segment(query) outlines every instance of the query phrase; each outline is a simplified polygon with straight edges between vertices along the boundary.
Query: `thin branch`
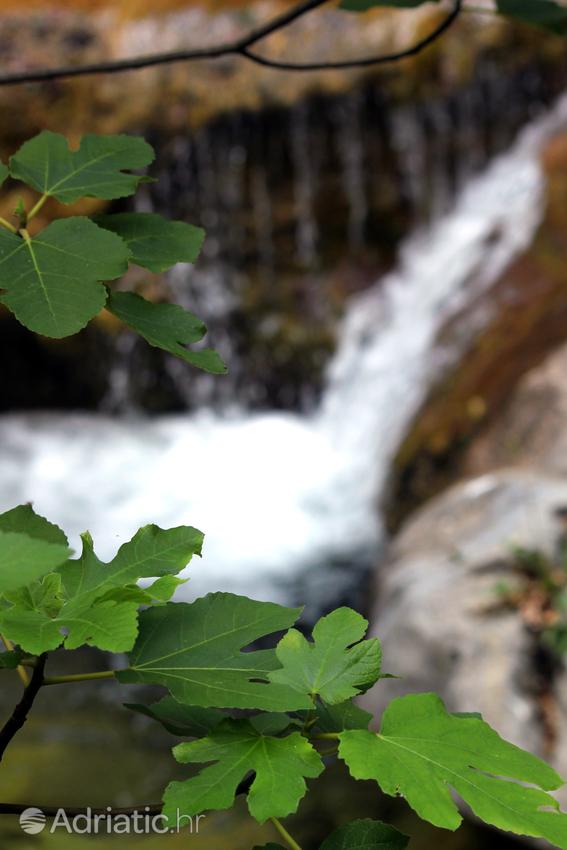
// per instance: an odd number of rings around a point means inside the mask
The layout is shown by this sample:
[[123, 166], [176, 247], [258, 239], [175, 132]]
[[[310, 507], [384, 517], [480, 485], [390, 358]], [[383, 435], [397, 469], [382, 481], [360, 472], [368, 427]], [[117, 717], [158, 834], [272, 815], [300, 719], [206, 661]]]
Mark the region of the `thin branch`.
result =
[[115, 671], [110, 670], [108, 671], [104, 671], [88, 673], [46, 677], [43, 683], [46, 686], [73, 683], [78, 683], [87, 681], [91, 681], [113, 679], [115, 675]]
[[249, 59], [265, 67], [287, 71], [300, 71], [305, 72], [310, 71], [341, 70], [360, 68], [395, 62], [417, 55], [438, 39], [454, 22], [462, 11], [463, 0], [454, 0], [454, 5], [442, 22], [430, 33], [408, 48], [387, 54], [381, 54], [358, 59], [329, 62], [299, 63], [290, 63], [283, 61], [273, 60], [262, 56], [245, 48], [241, 52]]
[[215, 59], [228, 56], [240, 56], [262, 66], [287, 71], [318, 71], [367, 67], [401, 60], [415, 55], [430, 45], [448, 29], [461, 12], [463, 0], [454, 0], [452, 8], [445, 19], [427, 36], [405, 50], [387, 54], [380, 54], [359, 59], [331, 62], [295, 63], [272, 60], [249, 49], [270, 35], [286, 28], [297, 19], [329, 2], [329, 0], [305, 0], [293, 8], [273, 18], [265, 24], [253, 29], [246, 35], [235, 40], [208, 47], [162, 53], [125, 59], [74, 66], [66, 66], [0, 75], [0, 86], [5, 86], [26, 83], [36, 83], [90, 75], [118, 73], [173, 63]]
[[25, 689], [21, 699], [8, 720], [4, 726], [0, 731], [0, 760], [1, 762], [6, 749], [14, 737], [26, 722], [28, 714], [44, 682], [44, 671], [47, 658], [47, 653], [39, 657], [38, 662], [33, 671], [29, 685]]

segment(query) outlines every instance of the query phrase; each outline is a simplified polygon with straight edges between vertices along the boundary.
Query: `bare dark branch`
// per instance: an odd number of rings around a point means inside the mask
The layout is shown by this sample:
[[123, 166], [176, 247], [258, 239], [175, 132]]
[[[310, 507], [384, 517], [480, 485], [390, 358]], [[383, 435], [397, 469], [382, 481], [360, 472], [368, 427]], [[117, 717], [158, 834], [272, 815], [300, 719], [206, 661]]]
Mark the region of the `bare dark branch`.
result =
[[381, 54], [357, 59], [332, 62], [296, 63], [289, 63], [270, 59], [262, 56], [245, 48], [241, 51], [248, 59], [270, 68], [289, 71], [315, 71], [360, 68], [399, 61], [416, 55], [433, 43], [449, 28], [459, 15], [462, 9], [463, 0], [455, 0], [453, 7], [442, 22], [429, 34], [408, 48], [403, 50], [387, 54]]
[[37, 83], [90, 75], [119, 73], [173, 63], [216, 59], [229, 56], [240, 56], [265, 67], [290, 71], [317, 71], [360, 68], [398, 61], [415, 55], [425, 49], [444, 33], [460, 14], [463, 0], [454, 0], [453, 6], [445, 19], [427, 36], [408, 48], [397, 52], [350, 60], [325, 62], [297, 63], [273, 60], [253, 52], [250, 48], [274, 33], [283, 30], [297, 19], [329, 2], [329, 0], [306, 0], [238, 39], [209, 47], [163, 53], [146, 56], [74, 66], [59, 67], [0, 75], [0, 86], [5, 86], [26, 83]]
[[0, 762], [2, 759], [5, 751], [12, 740], [25, 723], [29, 712], [43, 684], [44, 678], [44, 672], [47, 656], [46, 653], [39, 658], [35, 667], [29, 684], [25, 689], [21, 699], [8, 720], [4, 726], [0, 731]]

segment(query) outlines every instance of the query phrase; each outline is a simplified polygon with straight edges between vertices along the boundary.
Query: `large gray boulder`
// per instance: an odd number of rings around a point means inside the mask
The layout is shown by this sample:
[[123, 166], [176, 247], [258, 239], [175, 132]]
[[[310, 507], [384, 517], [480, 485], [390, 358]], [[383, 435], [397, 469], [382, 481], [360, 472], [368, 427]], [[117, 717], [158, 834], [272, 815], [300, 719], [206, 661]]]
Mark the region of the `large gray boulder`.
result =
[[[457, 485], [422, 508], [402, 529], [377, 577], [377, 599], [371, 618], [371, 632], [382, 640], [385, 670], [404, 678], [383, 681], [365, 699], [367, 707], [378, 713], [393, 696], [412, 691], [438, 691], [452, 711], [478, 711], [506, 738], [538, 754], [545, 754], [546, 735], [542, 721], [534, 638], [514, 611], [494, 611], [495, 586], [512, 573], [510, 553], [513, 545], [553, 552], [560, 530], [554, 511], [567, 505], [567, 481], [519, 469], [508, 469], [485, 475]], [[558, 710], [564, 713], [551, 761], [567, 776], [567, 733], [561, 734], [561, 725], [567, 727], [567, 679], [556, 682]]]

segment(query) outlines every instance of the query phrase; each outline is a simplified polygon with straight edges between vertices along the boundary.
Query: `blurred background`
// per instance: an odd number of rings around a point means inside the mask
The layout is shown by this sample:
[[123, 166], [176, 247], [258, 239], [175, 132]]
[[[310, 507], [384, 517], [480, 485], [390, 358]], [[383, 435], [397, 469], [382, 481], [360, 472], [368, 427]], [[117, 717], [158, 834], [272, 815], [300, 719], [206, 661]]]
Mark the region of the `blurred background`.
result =
[[[567, 680], [563, 671], [566, 595], [563, 539], [567, 501], [567, 95], [567, 56], [562, 38], [496, 18], [484, 4], [470, 8], [444, 37], [417, 58], [382, 70], [293, 74], [260, 68], [236, 58], [166, 66], [123, 74], [0, 88], [0, 153], [4, 161], [25, 139], [47, 127], [77, 142], [84, 133], [140, 133], [156, 147], [152, 178], [134, 198], [106, 205], [108, 211], [155, 211], [205, 227], [208, 236], [199, 262], [159, 276], [138, 269], [124, 283], [151, 298], [173, 300], [195, 311], [209, 326], [208, 340], [230, 365], [228, 377], [209, 377], [143, 343], [104, 312], [83, 333], [59, 342], [34, 336], [0, 308], [0, 510], [27, 501], [67, 530], [74, 544], [88, 526], [101, 556], [108, 557], [145, 522], [196, 525], [206, 533], [204, 558], [191, 566], [182, 599], [219, 589], [306, 606], [306, 623], [340, 603], [361, 609], [383, 641], [387, 669], [406, 677], [367, 699], [376, 711], [394, 691], [438, 689], [453, 710], [479, 710], [507, 737], [567, 768]], [[8, 754], [0, 780], [0, 800], [10, 802], [129, 805], [156, 800], [175, 768], [167, 750], [174, 740], [142, 719], [115, 714], [117, 687], [101, 683], [61, 704], [48, 692], [35, 719]], [[227, 41], [280, 10], [282, 4], [175, 0], [76, 0], [8, 2], [0, 1], [0, 66], [3, 72], [123, 57]], [[332, 8], [319, 10], [266, 41], [266, 51], [279, 58], [331, 60], [406, 46], [436, 25], [444, 10], [428, 6], [353, 15]], [[315, 848], [330, 828], [354, 816], [391, 816], [414, 836], [414, 850], [514, 847], [515, 843], [470, 825], [456, 835], [430, 830], [359, 782], [357, 793], [335, 771], [301, 808], [294, 827], [305, 850]], [[6, 817], [0, 827], [9, 848], [150, 847], [246, 849], [275, 837], [237, 813], [210, 817], [200, 836], [155, 838], [27, 837]], [[101, 201], [72, 207], [44, 206], [44, 222], [56, 215], [100, 211]], [[19, 199], [8, 186], [0, 200], [0, 214], [9, 215]], [[18, 682], [9, 680], [0, 697], [3, 709], [16, 698]]]

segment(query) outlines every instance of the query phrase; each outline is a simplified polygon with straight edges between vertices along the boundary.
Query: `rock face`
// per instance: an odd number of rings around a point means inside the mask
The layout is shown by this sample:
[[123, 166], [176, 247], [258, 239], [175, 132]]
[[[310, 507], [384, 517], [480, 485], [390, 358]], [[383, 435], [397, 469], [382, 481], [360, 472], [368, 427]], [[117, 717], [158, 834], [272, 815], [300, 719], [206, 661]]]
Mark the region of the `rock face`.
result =
[[[382, 682], [366, 700], [379, 713], [393, 696], [412, 691], [437, 691], [453, 711], [478, 711], [508, 740], [549, 758], [564, 776], [567, 769], [567, 740], [559, 722], [554, 749], [550, 752], [542, 719], [541, 670], [533, 639], [516, 612], [495, 610], [495, 586], [511, 574], [511, 546], [541, 549], [551, 554], [560, 531], [554, 511], [567, 505], [567, 481], [531, 471], [506, 469], [461, 483], [429, 503], [406, 524], [391, 548], [389, 559], [379, 572], [378, 599], [372, 618], [372, 633], [382, 640], [386, 670], [404, 678]], [[561, 674], [555, 683], [553, 696], [560, 711], [567, 709], [567, 677]]]
[[475, 476], [500, 466], [535, 467], [552, 475], [567, 476], [567, 431], [565, 427], [567, 420], [567, 346], [561, 346], [542, 365], [531, 370], [521, 381], [497, 419], [485, 428], [473, 442], [464, 456], [463, 470], [466, 476]]
[[[442, 373], [401, 445], [396, 458], [388, 510], [391, 527], [395, 527], [409, 510], [462, 475], [462, 456], [476, 438], [492, 422], [504, 422], [502, 415], [514, 390], [528, 370], [540, 363], [565, 340], [567, 329], [567, 291], [565, 285], [567, 254], [564, 234], [567, 221], [567, 135], [563, 133], [550, 140], [543, 153], [542, 163], [547, 179], [546, 213], [531, 246], [512, 263], [472, 309], [468, 307], [460, 317], [453, 318], [440, 332], [437, 343], [442, 348], [461, 338], [469, 339], [459, 363]], [[470, 328], [474, 323], [475, 310], [477, 315], [489, 317], [471, 337]], [[511, 456], [500, 453], [499, 464], [509, 462]]]

